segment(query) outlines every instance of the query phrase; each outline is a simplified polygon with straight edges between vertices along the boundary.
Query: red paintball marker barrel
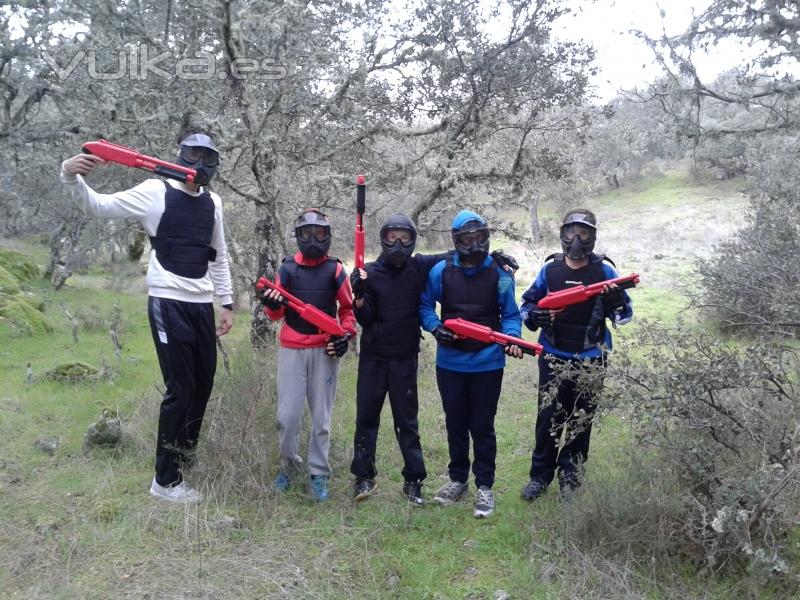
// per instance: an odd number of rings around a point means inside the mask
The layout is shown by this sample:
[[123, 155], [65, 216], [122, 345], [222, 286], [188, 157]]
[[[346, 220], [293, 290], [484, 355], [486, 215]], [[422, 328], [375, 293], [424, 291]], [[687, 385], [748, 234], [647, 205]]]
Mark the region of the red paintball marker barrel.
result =
[[363, 217], [365, 210], [365, 179], [364, 175], [358, 175], [356, 183], [356, 222], [354, 236], [354, 260], [356, 268], [364, 268], [365, 262], [365, 232], [363, 224]]
[[448, 319], [444, 321], [444, 326], [460, 336], [486, 343], [496, 343], [505, 346], [510, 344], [514, 344], [520, 347], [523, 353], [535, 356], [541, 355], [543, 349], [542, 345], [519, 338], [498, 332], [486, 326], [482, 325], [460, 318]]
[[82, 145], [83, 152], [95, 155], [105, 160], [126, 166], [137, 168], [186, 183], [195, 181], [196, 175], [196, 170], [145, 155], [133, 149], [101, 139], [102, 140], [87, 142]]
[[622, 289], [629, 289], [634, 287], [640, 281], [639, 274], [633, 273], [627, 276], [614, 278], [586, 286], [580, 285], [571, 288], [548, 294], [537, 303], [537, 308], [555, 310], [566, 308], [568, 306], [580, 303], [600, 294], [603, 293], [604, 287], [611, 284], [615, 284]]
[[289, 293], [281, 286], [271, 281], [264, 277], [260, 277], [256, 285], [257, 290], [261, 291], [265, 288], [276, 290], [282, 295], [288, 307], [295, 311], [304, 320], [313, 325], [325, 333], [335, 336], [344, 336], [346, 333], [337, 320], [312, 305], [304, 303], [300, 300]]

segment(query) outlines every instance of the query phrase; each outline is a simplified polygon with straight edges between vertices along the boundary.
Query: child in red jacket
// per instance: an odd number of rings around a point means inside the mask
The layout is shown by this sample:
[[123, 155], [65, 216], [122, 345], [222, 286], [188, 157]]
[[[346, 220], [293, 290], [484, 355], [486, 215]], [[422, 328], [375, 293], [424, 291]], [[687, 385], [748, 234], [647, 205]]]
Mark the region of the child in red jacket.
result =
[[309, 488], [313, 500], [324, 501], [329, 498], [328, 485], [331, 472], [328, 460], [332, 407], [336, 392], [340, 357], [346, 353], [350, 338], [356, 335], [350, 284], [341, 262], [336, 258], [328, 256], [331, 239], [331, 225], [325, 215], [315, 208], [302, 213], [295, 222], [295, 236], [300, 250], [292, 256], [284, 258], [275, 281], [300, 300], [314, 306], [333, 317], [337, 317], [347, 335], [330, 337], [282, 305], [280, 294], [275, 290], [266, 291], [262, 299], [267, 316], [272, 320], [285, 319], [279, 334], [280, 345], [278, 360], [278, 403], [277, 414], [281, 463], [282, 467], [272, 485], [277, 491], [286, 492], [294, 474], [300, 470], [303, 460], [298, 453], [299, 435], [305, 402], [307, 401], [311, 417], [311, 432], [308, 450]]

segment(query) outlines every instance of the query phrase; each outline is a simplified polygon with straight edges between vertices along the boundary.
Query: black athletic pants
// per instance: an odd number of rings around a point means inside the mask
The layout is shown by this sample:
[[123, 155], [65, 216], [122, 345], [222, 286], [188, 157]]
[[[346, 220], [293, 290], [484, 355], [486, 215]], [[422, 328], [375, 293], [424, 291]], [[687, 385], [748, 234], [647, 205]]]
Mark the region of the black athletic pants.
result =
[[[566, 379], [558, 384], [557, 394], [550, 403], [545, 404], [545, 395], [549, 387], [557, 384], [556, 377], [552, 367], [553, 361], [560, 361], [552, 356], [547, 358], [543, 355], [539, 357], [539, 370], [538, 413], [535, 429], [535, 446], [532, 456], [530, 477], [548, 484], [553, 480], [556, 468], [559, 468], [559, 479], [572, 485], [578, 484], [576, 468], [588, 460], [588, 455], [592, 424], [591, 420], [596, 404], [596, 397], [586, 389], [579, 391], [574, 380]], [[566, 444], [559, 450], [559, 446], [565, 426], [573, 429], [577, 427], [576, 415], [582, 409], [590, 418], [589, 422], [580, 425], [580, 431], [576, 434], [572, 431], [567, 431]], [[604, 364], [605, 358], [598, 358], [591, 361], [592, 365]], [[573, 361], [574, 366], [580, 365], [578, 361]]]
[[353, 458], [350, 470], [357, 478], [374, 479], [377, 473], [375, 461], [376, 446], [382, 408], [388, 391], [394, 425], [394, 430], [404, 461], [403, 476], [406, 481], [421, 481], [427, 478], [418, 429], [417, 357], [389, 360], [371, 360], [362, 354], [359, 358], [357, 390], [357, 408]]
[[216, 339], [213, 307], [211, 303], [193, 303], [169, 299], [150, 297], [148, 303], [148, 313], [151, 329], [166, 390], [160, 408], [155, 468], [157, 483], [163, 486], [170, 486], [182, 482], [181, 467], [192, 462], [208, 400], [212, 390], [216, 366]]
[[472, 436], [474, 460], [472, 466], [476, 486], [493, 486], [495, 476], [496, 440], [494, 422], [502, 384], [503, 369], [471, 373], [459, 372], [437, 367], [437, 381], [444, 408], [450, 459], [449, 472], [450, 479], [464, 484], [468, 480], [470, 465], [469, 450]]

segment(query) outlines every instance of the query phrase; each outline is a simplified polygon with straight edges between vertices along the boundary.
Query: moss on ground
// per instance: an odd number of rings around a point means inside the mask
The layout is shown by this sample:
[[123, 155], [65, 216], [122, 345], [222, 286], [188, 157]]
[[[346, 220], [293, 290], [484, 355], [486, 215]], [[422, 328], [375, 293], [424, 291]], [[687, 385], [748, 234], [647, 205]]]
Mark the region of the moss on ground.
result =
[[35, 279], [39, 275], [38, 267], [23, 255], [0, 247], [0, 323], [7, 323], [17, 334], [30, 335], [52, 332], [52, 327], [44, 314], [44, 303], [34, 294], [23, 290], [21, 284]]
[[27, 282], [32, 281], [40, 277], [41, 273], [39, 267], [28, 257], [18, 252], [6, 248], [0, 247], [0, 266], [16, 278], [19, 282]]

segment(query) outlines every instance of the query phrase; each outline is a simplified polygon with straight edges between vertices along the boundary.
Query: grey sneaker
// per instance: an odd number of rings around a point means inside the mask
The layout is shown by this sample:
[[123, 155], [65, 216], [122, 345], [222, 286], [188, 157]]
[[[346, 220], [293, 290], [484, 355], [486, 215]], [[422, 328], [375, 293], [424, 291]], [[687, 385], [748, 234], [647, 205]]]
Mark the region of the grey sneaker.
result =
[[493, 492], [491, 489], [485, 486], [480, 486], [476, 492], [475, 499], [474, 517], [479, 518], [487, 517], [494, 513], [495, 503]]
[[460, 501], [467, 496], [468, 488], [468, 484], [454, 481], [449, 481], [438, 490], [434, 497], [434, 502], [442, 506], [448, 506]]

